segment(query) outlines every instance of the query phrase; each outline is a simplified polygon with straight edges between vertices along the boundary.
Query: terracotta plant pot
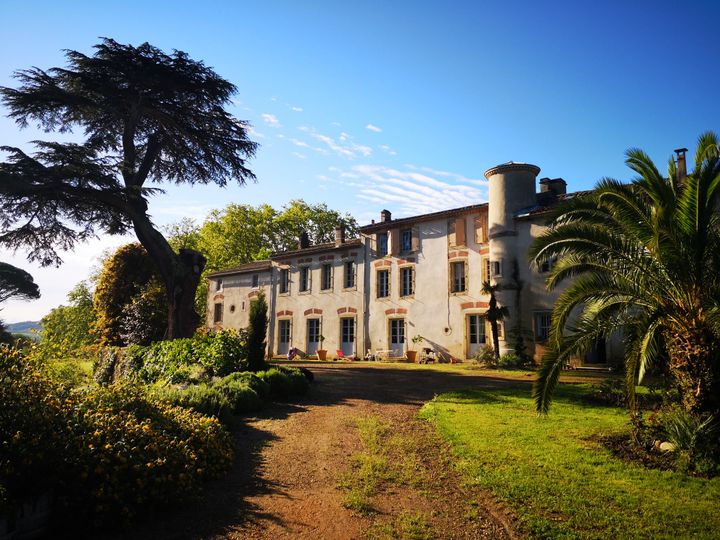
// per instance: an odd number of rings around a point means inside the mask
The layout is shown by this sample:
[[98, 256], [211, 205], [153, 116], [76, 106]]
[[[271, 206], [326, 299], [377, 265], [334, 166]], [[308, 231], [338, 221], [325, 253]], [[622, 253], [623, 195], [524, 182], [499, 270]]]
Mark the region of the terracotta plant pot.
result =
[[417, 351], [409, 350], [406, 352], [406, 356], [408, 360], [408, 361], [413, 362], [417, 361], [416, 360]]
[[327, 354], [327, 350], [317, 350], [316, 352], [318, 359], [319, 360], [323, 361], [326, 360]]

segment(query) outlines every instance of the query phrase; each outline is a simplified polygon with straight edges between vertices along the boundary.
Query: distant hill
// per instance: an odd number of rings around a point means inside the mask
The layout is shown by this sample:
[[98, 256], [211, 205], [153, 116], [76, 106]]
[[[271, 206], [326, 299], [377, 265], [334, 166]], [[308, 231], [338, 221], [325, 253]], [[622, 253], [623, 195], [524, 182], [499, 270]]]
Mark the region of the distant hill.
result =
[[24, 321], [26, 322], [21, 322], [9, 324], [6, 325], [7, 331], [13, 334], [31, 334], [33, 330], [40, 331], [41, 327], [39, 321]]

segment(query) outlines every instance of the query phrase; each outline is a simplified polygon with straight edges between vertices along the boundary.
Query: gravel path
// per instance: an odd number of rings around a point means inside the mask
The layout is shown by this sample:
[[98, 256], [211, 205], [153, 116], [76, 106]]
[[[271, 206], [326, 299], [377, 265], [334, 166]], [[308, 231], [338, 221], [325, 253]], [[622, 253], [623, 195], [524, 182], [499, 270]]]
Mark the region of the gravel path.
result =
[[[395, 367], [390, 364], [308, 364], [317, 379], [308, 396], [296, 404], [271, 406], [258, 417], [244, 420], [233, 427], [236, 443], [236, 464], [229, 476], [211, 485], [201, 501], [177, 511], [156, 516], [138, 528], [113, 535], [114, 538], [152, 539], [179, 538], [249, 538], [268, 539], [287, 538], [346, 539], [393, 536], [377, 524], [390, 523], [399, 516], [417, 513], [424, 515], [429, 526], [426, 538], [515, 538], [513, 519], [493, 502], [487, 493], [463, 485], [453, 468], [446, 445], [438, 437], [429, 423], [415, 419], [419, 408], [438, 393], [467, 388], [499, 387], [510, 382], [506, 379], [474, 375], [470, 372]], [[395, 431], [411, 437], [422, 458], [422, 467], [427, 473], [431, 487], [423, 492], [401, 485], [386, 486], [375, 498], [377, 512], [364, 516], [342, 507], [344, 492], [338, 487], [340, 476], [351, 468], [350, 457], [361, 448], [356, 420], [369, 415], [378, 416]]]

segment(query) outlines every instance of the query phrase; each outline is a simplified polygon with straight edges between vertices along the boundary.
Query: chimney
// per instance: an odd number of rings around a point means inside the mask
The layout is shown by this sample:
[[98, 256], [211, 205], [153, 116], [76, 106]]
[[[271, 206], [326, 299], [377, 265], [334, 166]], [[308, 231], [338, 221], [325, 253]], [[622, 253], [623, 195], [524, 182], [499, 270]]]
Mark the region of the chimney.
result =
[[687, 148], [681, 148], [673, 150], [677, 156], [677, 173], [678, 181], [682, 182], [687, 176], [686, 156]]
[[335, 246], [338, 247], [343, 244], [345, 243], [345, 229], [344, 225], [341, 224], [335, 227]]
[[381, 211], [381, 216], [380, 221], [384, 223], [385, 222], [390, 222], [392, 218], [391, 217], [391, 212], [385, 209]]
[[550, 192], [555, 195], [562, 195], [566, 194], [566, 182], [561, 178], [549, 179], [551, 178], [543, 178], [539, 181], [540, 185], [540, 193], [545, 193]]
[[308, 234], [305, 230], [300, 235], [298, 241], [298, 249], [304, 249], [310, 247], [310, 242]]

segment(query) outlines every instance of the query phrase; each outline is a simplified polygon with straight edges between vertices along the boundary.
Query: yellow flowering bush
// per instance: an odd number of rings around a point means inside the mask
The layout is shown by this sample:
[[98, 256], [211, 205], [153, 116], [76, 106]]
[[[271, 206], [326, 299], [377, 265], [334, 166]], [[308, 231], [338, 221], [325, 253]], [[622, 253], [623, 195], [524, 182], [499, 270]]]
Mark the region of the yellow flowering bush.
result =
[[128, 520], [141, 511], [176, 502], [197, 494], [203, 481], [219, 475], [232, 464], [232, 447], [230, 437], [217, 420], [170, 404], [147, 394], [144, 388], [126, 383], [69, 392], [42, 375], [33, 363], [16, 351], [0, 347], [0, 487], [4, 488], [9, 507], [53, 487], [58, 503], [67, 507], [65, 527], [82, 527], [91, 521], [96, 525], [105, 525], [120, 520]]
[[62, 450], [64, 446], [64, 425], [63, 414], [64, 400], [59, 386], [43, 376], [37, 368], [22, 358], [20, 351], [0, 345], [0, 483], [4, 485], [8, 499], [21, 499], [29, 496], [31, 491], [37, 493], [47, 490], [57, 480], [57, 472], [62, 463]]
[[218, 476], [230, 466], [232, 459], [232, 448], [229, 436], [217, 420], [151, 397], [140, 387], [125, 383], [80, 392], [67, 412], [72, 441], [74, 445], [70, 464], [74, 472], [66, 492], [83, 494], [76, 502], [92, 503], [92, 513], [103, 521], [118, 517], [125, 519], [130, 518], [142, 508], [176, 502], [197, 493], [203, 481]]

